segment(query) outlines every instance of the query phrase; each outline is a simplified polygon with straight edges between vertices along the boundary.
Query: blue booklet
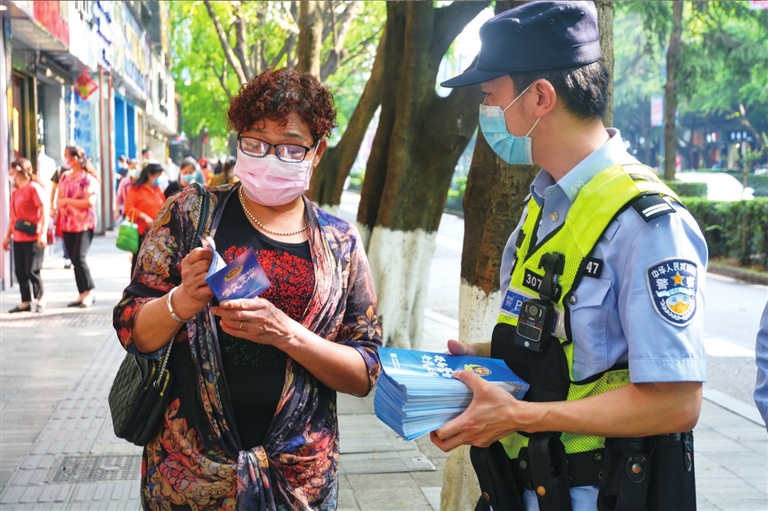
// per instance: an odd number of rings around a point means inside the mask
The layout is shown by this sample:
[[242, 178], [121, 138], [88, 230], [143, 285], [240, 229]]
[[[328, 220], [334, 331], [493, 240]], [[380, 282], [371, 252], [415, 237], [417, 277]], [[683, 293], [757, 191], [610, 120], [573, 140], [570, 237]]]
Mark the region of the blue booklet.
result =
[[438, 428], [451, 419], [461, 414], [472, 401], [472, 392], [466, 384], [453, 377], [453, 370], [466, 370], [471, 371], [508, 392], [516, 398], [521, 399], [530, 386], [513, 373], [503, 360], [483, 357], [465, 356], [391, 348], [378, 348], [383, 370], [378, 381], [374, 401], [374, 409], [378, 418], [407, 440], [411, 440]]
[[257, 257], [253, 250], [247, 250], [227, 265], [215, 249], [215, 241], [209, 237], [201, 240], [203, 247], [213, 252], [213, 259], [205, 279], [219, 301], [243, 298], [254, 298], [270, 287], [270, 282], [260, 265]]

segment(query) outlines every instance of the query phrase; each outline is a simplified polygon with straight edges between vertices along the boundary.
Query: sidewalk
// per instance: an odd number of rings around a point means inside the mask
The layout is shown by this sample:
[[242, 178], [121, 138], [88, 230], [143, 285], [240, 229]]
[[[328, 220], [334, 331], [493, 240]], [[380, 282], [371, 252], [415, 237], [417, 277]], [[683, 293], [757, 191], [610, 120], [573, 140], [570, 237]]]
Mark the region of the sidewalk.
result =
[[[42, 316], [31, 313], [9, 315], [0, 312], [0, 506], [1, 510], [139, 509], [138, 484], [140, 449], [113, 437], [106, 399], [112, 380], [124, 353], [111, 327], [111, 312], [128, 280], [129, 263], [126, 254], [114, 248], [115, 234], [95, 238], [88, 259], [97, 285], [95, 306], [86, 310], [64, 308], [77, 295], [72, 270], [64, 270], [60, 255], [47, 260], [43, 274], [49, 310]], [[439, 508], [442, 471], [447, 456], [423, 437], [413, 442], [402, 441], [373, 415], [372, 396], [362, 399], [340, 394], [339, 405], [342, 452], [340, 467], [340, 511], [434, 510]], [[764, 511], [768, 506], [768, 436], [764, 427], [749, 419], [752, 410], [747, 404], [729, 402], [727, 397], [707, 394], [695, 436], [699, 510], [745, 510]], [[443, 351], [446, 338], [456, 338], [457, 321], [427, 310], [423, 350]], [[18, 288], [0, 293], [0, 310], [5, 311], [18, 303]]]

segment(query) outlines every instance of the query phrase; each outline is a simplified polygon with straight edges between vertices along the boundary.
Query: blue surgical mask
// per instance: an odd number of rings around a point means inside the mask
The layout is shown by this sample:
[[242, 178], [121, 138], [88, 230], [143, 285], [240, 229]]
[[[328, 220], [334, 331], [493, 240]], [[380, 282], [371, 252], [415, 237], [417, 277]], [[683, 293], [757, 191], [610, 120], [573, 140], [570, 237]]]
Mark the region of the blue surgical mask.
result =
[[531, 84], [506, 107], [502, 110], [499, 106], [480, 105], [479, 116], [479, 123], [487, 142], [500, 158], [510, 164], [533, 164], [530, 134], [541, 119], [538, 118], [527, 134], [521, 137], [510, 134], [507, 129], [504, 114], [513, 104], [525, 94], [532, 84]]
[[158, 177], [156, 177], [153, 182], [154, 187], [155, 186], [159, 186], [160, 182], [160, 178]]

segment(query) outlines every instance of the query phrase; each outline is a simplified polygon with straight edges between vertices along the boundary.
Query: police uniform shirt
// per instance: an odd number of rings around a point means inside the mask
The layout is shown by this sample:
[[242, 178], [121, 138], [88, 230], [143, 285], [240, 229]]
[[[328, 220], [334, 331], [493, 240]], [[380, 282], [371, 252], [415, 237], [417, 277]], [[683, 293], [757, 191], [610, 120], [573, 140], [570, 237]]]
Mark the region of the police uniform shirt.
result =
[[[599, 270], [581, 280], [569, 305], [574, 342], [573, 375], [577, 381], [607, 370], [619, 363], [628, 363], [632, 383], [706, 381], [706, 358], [704, 344], [704, 290], [707, 254], [706, 243], [695, 220], [682, 206], [673, 202], [674, 212], [657, 217], [648, 222], [632, 207], [627, 208], [610, 223], [595, 246], [592, 259], [599, 264]], [[600, 172], [616, 164], [639, 164], [627, 152], [618, 130], [608, 127], [610, 140], [578, 164], [557, 183], [544, 169], [536, 177], [531, 186], [531, 197], [542, 209], [541, 222], [537, 231], [537, 239], [542, 239], [563, 223], [581, 188]], [[681, 279], [693, 299], [684, 314], [678, 314], [666, 307], [661, 297]], [[508, 290], [516, 249], [515, 242], [527, 212], [526, 208], [518, 225], [508, 240], [501, 262], [501, 290]], [[571, 489], [574, 511], [595, 510], [598, 487], [576, 487]], [[539, 509], [534, 493], [526, 491], [527, 510]]]
[[765, 423], [768, 429], [768, 302], [767, 302], [762, 316], [760, 328], [757, 335], [756, 344], [756, 363], [758, 368], [754, 396], [754, 400]]

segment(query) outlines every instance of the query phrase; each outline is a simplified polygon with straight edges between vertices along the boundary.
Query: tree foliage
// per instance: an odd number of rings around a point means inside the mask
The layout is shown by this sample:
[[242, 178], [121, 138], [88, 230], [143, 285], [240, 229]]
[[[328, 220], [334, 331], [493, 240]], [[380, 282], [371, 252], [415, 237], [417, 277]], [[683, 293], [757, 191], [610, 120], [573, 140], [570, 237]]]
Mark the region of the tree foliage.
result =
[[340, 127], [345, 126], [365, 85], [385, 18], [385, 6], [377, 2], [238, 2], [180, 1], [170, 3], [174, 30], [172, 35], [173, 73], [182, 102], [182, 129], [193, 136], [206, 127], [210, 137], [226, 137], [228, 133], [225, 114], [229, 98], [238, 91], [241, 83], [268, 68], [295, 67], [299, 61], [300, 6], [311, 4], [318, 19], [321, 50], [317, 70], [320, 79], [330, 86], [336, 96]]
[[[687, 2], [683, 3], [680, 57], [675, 82], [679, 114], [705, 118], [735, 119], [755, 135], [768, 129], [768, 11], [749, 10], [749, 1], [723, 1]], [[670, 34], [673, 26], [672, 2], [618, 2], [617, 6], [615, 50], [616, 54], [615, 99], [618, 120], [634, 130], [644, 124], [646, 129], [651, 95], [662, 93], [666, 77], [663, 73]]]

